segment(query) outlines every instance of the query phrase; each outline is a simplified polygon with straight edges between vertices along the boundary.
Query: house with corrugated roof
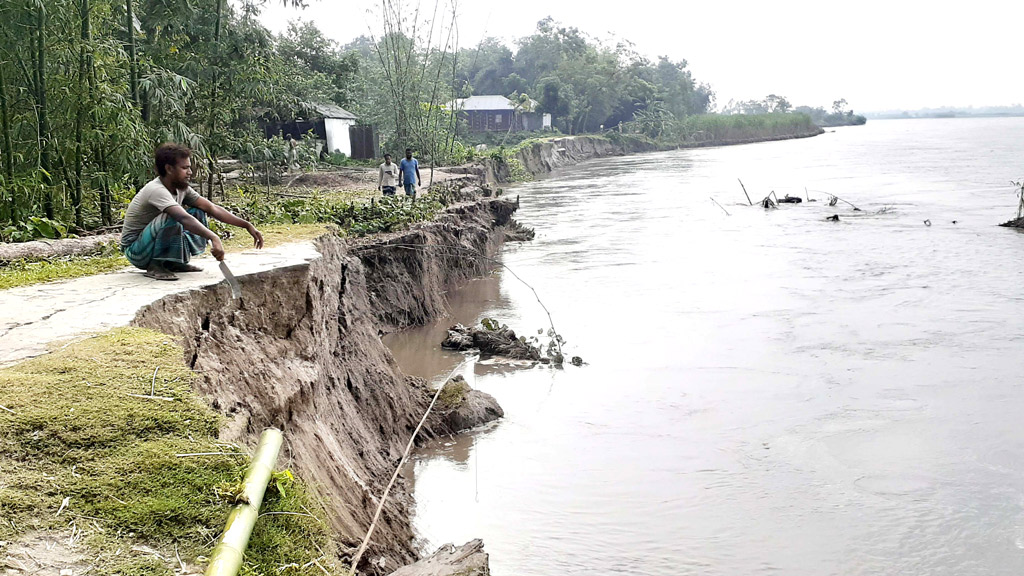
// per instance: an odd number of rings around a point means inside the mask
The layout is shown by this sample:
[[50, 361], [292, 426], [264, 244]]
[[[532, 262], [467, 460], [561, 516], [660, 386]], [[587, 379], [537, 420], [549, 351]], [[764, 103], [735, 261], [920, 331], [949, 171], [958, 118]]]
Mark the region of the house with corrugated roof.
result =
[[551, 114], [542, 114], [535, 111], [540, 105], [534, 100], [529, 100], [528, 105], [517, 105], [504, 95], [481, 95], [458, 99], [453, 102], [453, 107], [468, 124], [470, 130], [475, 132], [490, 131], [525, 131], [551, 129]]
[[291, 122], [270, 124], [265, 127], [267, 137], [275, 136], [300, 138], [304, 135], [311, 133], [322, 143], [323, 149], [326, 153], [342, 153], [353, 158], [375, 158], [377, 150], [377, 137], [371, 126], [357, 126], [357, 116], [333, 103], [310, 102], [302, 105], [302, 115]]

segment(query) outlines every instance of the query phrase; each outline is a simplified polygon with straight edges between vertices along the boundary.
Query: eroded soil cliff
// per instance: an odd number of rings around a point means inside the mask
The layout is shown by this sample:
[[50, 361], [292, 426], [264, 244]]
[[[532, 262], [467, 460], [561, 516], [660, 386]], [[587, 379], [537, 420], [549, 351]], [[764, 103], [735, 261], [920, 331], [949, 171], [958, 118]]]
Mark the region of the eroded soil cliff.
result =
[[[185, 362], [199, 374], [198, 391], [229, 418], [224, 439], [250, 442], [267, 425], [285, 430], [286, 446], [281, 463], [295, 469], [324, 500], [341, 543], [356, 546], [369, 525], [378, 497], [400, 458], [406, 442], [431, 399], [423, 381], [404, 375], [379, 337], [385, 332], [430, 321], [445, 314], [445, 290], [489, 270], [489, 262], [476, 256], [495, 254], [516, 204], [508, 200], [486, 199], [451, 207], [439, 218], [401, 233], [359, 241], [345, 241], [329, 235], [317, 240], [322, 257], [310, 263], [242, 278], [243, 298], [232, 301], [227, 290], [213, 289], [183, 293], [159, 301], [141, 310], [134, 323], [180, 337], [185, 346]], [[399, 486], [389, 499], [361, 569], [385, 574], [415, 559], [409, 516], [409, 493]], [[432, 433], [448, 432], [440, 420], [435, 420]]]

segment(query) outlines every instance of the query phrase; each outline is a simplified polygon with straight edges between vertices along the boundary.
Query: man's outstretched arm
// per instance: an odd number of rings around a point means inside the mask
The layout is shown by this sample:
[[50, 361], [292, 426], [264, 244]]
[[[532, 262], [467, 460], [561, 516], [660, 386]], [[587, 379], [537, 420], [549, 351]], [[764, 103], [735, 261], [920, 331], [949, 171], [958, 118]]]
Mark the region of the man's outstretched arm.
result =
[[195, 207], [206, 212], [206, 214], [224, 223], [246, 229], [253, 238], [255, 248], [263, 248], [264, 240], [262, 234], [258, 231], [254, 225], [247, 221], [232, 214], [228, 211], [204, 198], [200, 197], [194, 203]]

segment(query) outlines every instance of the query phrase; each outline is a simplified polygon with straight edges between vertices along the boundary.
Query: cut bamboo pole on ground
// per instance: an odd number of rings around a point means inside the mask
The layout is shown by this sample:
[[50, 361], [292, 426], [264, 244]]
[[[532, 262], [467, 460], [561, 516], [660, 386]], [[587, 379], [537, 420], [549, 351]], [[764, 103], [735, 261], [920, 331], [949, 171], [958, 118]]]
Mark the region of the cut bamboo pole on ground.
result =
[[221, 539], [214, 549], [205, 576], [236, 576], [242, 565], [244, 553], [259, 513], [259, 509], [283, 442], [283, 435], [280, 430], [269, 428], [262, 433], [255, 454], [244, 479], [243, 502], [235, 506], [229, 515]]
[[752, 202], [743, 184], [741, 179], [738, 179], [742, 189], [743, 189], [744, 193], [748, 200], [748, 204], [752, 207]]

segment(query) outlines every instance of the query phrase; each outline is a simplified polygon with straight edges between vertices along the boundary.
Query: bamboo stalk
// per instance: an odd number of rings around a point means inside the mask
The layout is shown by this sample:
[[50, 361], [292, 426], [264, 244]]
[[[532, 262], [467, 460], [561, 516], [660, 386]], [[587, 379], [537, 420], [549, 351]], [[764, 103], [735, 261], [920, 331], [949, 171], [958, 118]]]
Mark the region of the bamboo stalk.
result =
[[[370, 542], [373, 533], [389, 495], [390, 491], [407, 460], [413, 447], [417, 436], [430, 414], [446, 384], [467, 361], [463, 359], [449, 374], [445, 379], [443, 384], [438, 388], [419, 423], [413, 432], [398, 464], [389, 482], [380, 498], [373, 518], [368, 528], [367, 533], [351, 560], [348, 576], [355, 576], [359, 562]], [[212, 576], [208, 571], [206, 576]]]
[[740, 179], [738, 179], [739, 182], [744, 192], [744, 193], [748, 200], [748, 204], [752, 206], [752, 202], [745, 188], [745, 187]]
[[283, 436], [280, 430], [269, 428], [262, 433], [257, 449], [244, 480], [243, 502], [235, 506], [228, 517], [223, 535], [212, 553], [211, 560], [205, 573], [206, 576], [236, 576], [242, 564], [244, 552], [259, 514], [259, 509], [283, 442]]
[[717, 205], [719, 207], [728, 215], [730, 215], [727, 210], [712, 197], [710, 197], [711, 201]]
[[133, 9], [133, 0], [125, 0], [126, 14], [126, 27], [128, 39], [129, 73], [132, 101], [137, 109], [140, 103], [139, 90], [139, 73], [138, 60], [136, 51], [135, 32], [135, 19]]

